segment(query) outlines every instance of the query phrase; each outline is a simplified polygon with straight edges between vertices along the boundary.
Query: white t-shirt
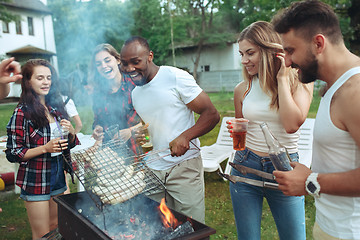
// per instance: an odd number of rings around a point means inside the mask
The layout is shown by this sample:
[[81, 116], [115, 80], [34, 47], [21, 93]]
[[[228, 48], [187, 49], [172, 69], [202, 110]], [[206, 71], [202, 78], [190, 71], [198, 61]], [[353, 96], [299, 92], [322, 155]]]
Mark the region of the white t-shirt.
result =
[[[312, 171], [320, 173], [328, 173], [349, 171], [360, 167], [360, 152], [359, 148], [349, 132], [337, 128], [333, 123], [330, 116], [330, 106], [334, 93], [353, 75], [360, 72], [360, 67], [351, 69], [342, 75], [327, 91], [320, 103], [315, 122], [314, 130]], [[325, 194], [321, 194], [320, 197], [315, 199], [316, 211], [316, 221], [322, 230], [330, 235], [340, 239], [360, 239], [360, 197], [348, 197]]]
[[[77, 115], [79, 115], [75, 105], [72, 99], [69, 99], [69, 100], [65, 106], [64, 108], [65, 110], [69, 116], [71, 118]], [[68, 97], [66, 96], [62, 96], [62, 98], [64, 102], [66, 101]]]
[[132, 93], [133, 106], [144, 122], [149, 124], [149, 128], [150, 137], [153, 143], [153, 151], [168, 149], [158, 154], [164, 158], [159, 157], [154, 154], [149, 154], [148, 166], [156, 170], [165, 170], [170, 168], [185, 160], [195, 157], [199, 155], [200, 142], [199, 139], [193, 139], [190, 144], [190, 149], [182, 156], [178, 157], [164, 156], [170, 154], [169, 143], [186, 130], [192, 127], [195, 123], [194, 114], [186, 105], [195, 99], [202, 91], [192, 76], [187, 72], [177, 68], [168, 66], [161, 66], [155, 77], [148, 83], [142, 86], [135, 87]]

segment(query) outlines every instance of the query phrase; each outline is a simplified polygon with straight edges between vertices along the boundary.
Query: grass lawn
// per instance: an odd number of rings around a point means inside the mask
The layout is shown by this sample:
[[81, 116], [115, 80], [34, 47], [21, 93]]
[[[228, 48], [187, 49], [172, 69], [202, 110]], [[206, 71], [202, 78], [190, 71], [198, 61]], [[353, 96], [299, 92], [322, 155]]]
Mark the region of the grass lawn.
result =
[[[216, 234], [212, 235], [210, 239], [236, 239], [236, 230], [229, 190], [229, 183], [223, 180], [215, 173], [209, 173], [205, 172], [206, 194], [206, 224], [216, 229]], [[8, 240], [13, 239], [31, 239], [31, 231], [28, 223], [26, 211], [22, 200], [19, 200], [18, 195], [14, 194], [1, 199], [0, 206], [3, 210], [0, 214], [0, 240], [4, 239]], [[210, 93], [209, 96], [221, 115], [221, 117], [228, 116], [234, 116], [233, 101], [233, 93], [222, 92], [220, 93]], [[265, 199], [263, 206], [262, 224], [261, 227], [262, 231], [261, 240], [268, 240], [279, 239], [277, 233], [276, 227], [270, 210]], [[314, 201], [312, 197], [306, 196], [305, 200], [306, 216], [307, 239], [312, 239], [312, 227], [314, 223], [315, 213]], [[4, 104], [0, 106], [0, 136], [6, 134], [6, 125], [16, 104]], [[91, 119], [88, 121], [83, 121], [84, 127], [82, 132], [88, 134], [91, 132], [92, 116], [90, 109], [86, 107], [79, 107], [78, 109], [81, 119]], [[200, 138], [202, 145], [210, 145], [214, 143], [218, 134], [220, 123], [210, 132]], [[320, 98], [315, 95], [308, 117], [315, 118]], [[72, 186], [72, 192], [77, 188]], [[225, 165], [223, 161], [223, 170]]]

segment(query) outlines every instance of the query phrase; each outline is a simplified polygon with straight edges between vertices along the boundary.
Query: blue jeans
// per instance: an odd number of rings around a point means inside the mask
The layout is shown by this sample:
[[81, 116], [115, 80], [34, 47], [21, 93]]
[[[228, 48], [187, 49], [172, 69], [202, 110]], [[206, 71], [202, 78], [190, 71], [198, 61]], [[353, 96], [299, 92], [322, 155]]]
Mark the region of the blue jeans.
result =
[[[230, 182], [230, 191], [237, 230], [238, 240], [259, 240], [261, 237], [261, 223], [263, 202], [263, 198], [265, 197], [271, 210], [274, 219], [276, 224], [280, 239], [285, 240], [306, 240], [305, 221], [304, 196], [296, 197], [284, 195], [281, 191], [258, 187], [239, 182], [235, 184]], [[244, 151], [237, 151], [234, 159], [234, 163], [249, 167], [270, 173], [274, 172], [274, 167], [269, 158], [260, 157], [246, 148]], [[265, 179], [253, 174], [248, 174], [244, 177], [264, 181]], [[231, 175], [240, 176], [245, 176], [232, 167]], [[298, 153], [290, 154], [292, 161], [298, 161]]]
[[21, 198], [26, 201], [47, 201], [51, 199], [51, 197], [58, 195], [66, 191], [67, 189], [63, 167], [64, 161], [62, 155], [57, 155], [59, 156], [52, 157], [51, 160], [51, 172], [50, 189], [50, 193], [48, 194], [31, 194], [27, 192], [22, 189], [21, 190], [20, 198]]

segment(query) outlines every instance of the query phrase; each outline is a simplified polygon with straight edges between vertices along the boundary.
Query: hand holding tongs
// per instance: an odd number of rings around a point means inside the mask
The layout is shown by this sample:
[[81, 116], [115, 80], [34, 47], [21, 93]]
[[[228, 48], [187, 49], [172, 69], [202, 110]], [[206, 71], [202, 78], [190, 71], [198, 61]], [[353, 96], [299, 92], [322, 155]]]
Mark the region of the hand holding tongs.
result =
[[[224, 178], [225, 178], [232, 182], [232, 183], [241, 182], [247, 183], [251, 185], [262, 187], [273, 189], [278, 189], [278, 184], [276, 183], [269, 182], [256, 180], [242, 177], [225, 174], [218, 172], [218, 174]], [[258, 170], [230, 162], [229, 164], [240, 172], [244, 175], [251, 173], [266, 179], [274, 180], [274, 176], [272, 174], [268, 173]]]

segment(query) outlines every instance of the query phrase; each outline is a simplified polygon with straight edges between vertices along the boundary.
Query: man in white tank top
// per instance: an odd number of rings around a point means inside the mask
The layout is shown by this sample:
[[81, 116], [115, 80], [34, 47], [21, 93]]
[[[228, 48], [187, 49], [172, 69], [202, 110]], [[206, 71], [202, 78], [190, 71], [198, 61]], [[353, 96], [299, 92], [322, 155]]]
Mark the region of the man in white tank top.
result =
[[286, 194], [296, 196], [309, 194], [315, 197], [316, 213], [316, 221], [313, 233], [314, 239], [360, 239], [360, 110], [360, 58], [350, 52], [346, 47], [343, 40], [337, 17], [331, 7], [319, 1], [295, 2], [283, 12], [278, 14], [273, 20], [275, 30], [281, 34], [285, 51], [285, 57], [286, 65], [298, 68], [301, 81], [305, 83], [319, 79], [327, 83], [327, 91], [321, 101], [315, 122], [312, 166], [311, 170], [302, 164], [292, 163], [294, 170], [287, 172], [274, 171], [274, 174], [281, 190]]

